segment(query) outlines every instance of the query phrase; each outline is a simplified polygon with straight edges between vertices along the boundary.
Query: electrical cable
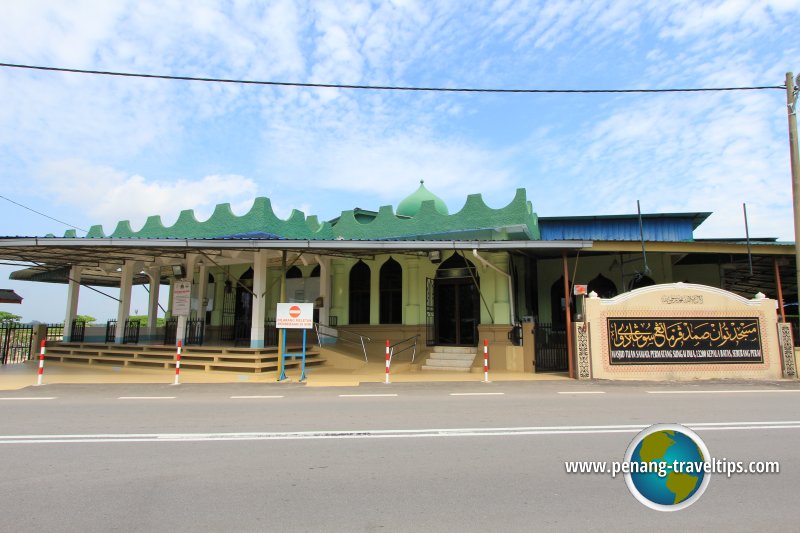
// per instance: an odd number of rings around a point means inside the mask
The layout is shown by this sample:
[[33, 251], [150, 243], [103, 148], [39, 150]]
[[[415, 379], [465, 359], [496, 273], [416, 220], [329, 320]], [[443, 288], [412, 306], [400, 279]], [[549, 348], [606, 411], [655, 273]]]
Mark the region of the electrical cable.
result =
[[23, 208], [52, 220], [83, 232], [88, 233], [88, 231], [84, 229], [65, 222], [45, 214], [24, 205], [2, 195], [0, 195], [0, 199], [1, 198], [11, 203]]
[[699, 92], [743, 91], [786, 89], [785, 85], [746, 86], [697, 88], [638, 89], [512, 89], [478, 88], [434, 87], [362, 85], [270, 81], [167, 75], [65, 68], [7, 63], [0, 63], [1, 67], [57, 72], [126, 77], [180, 81], [257, 85], [311, 88], [322, 88], [399, 91], [442, 92], [488, 93], [551, 93], [572, 94], [617, 93], [676, 93]]

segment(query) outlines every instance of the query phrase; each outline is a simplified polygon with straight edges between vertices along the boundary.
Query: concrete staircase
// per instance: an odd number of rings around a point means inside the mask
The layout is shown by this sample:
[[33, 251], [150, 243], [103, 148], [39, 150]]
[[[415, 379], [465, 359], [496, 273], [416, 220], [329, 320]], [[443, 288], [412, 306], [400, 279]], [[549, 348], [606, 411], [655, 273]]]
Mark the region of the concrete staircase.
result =
[[436, 346], [420, 369], [425, 370], [459, 372], [469, 372], [475, 359], [477, 352], [475, 347], [466, 347]]

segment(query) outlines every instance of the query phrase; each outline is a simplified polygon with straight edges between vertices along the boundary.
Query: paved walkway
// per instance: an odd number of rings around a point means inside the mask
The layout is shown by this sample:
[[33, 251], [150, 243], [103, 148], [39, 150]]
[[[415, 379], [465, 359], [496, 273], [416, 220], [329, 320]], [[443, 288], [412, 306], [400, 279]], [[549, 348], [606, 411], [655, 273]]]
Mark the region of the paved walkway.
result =
[[[42, 384], [86, 384], [97, 383], [104, 384], [127, 383], [174, 383], [174, 370], [130, 368], [126, 367], [52, 362], [48, 361], [45, 365]], [[343, 386], [356, 386], [362, 383], [384, 382], [385, 376], [385, 367], [383, 363], [370, 363], [356, 369], [341, 369], [329, 366], [308, 368], [306, 385], [316, 387]], [[239, 382], [264, 383], [277, 381], [278, 374], [274, 372], [260, 374], [229, 372], [210, 372], [182, 369], [180, 376], [181, 383], [226, 383]], [[391, 382], [478, 382], [484, 379], [483, 372], [471, 373], [428, 371], [398, 370], [391, 374]], [[35, 385], [37, 381], [38, 361], [29, 361], [24, 363], [0, 366], [0, 390], [13, 390]], [[565, 374], [496, 372], [490, 372], [489, 379], [495, 381], [569, 380]], [[288, 381], [297, 382], [300, 377], [300, 369], [289, 369], [287, 373]]]

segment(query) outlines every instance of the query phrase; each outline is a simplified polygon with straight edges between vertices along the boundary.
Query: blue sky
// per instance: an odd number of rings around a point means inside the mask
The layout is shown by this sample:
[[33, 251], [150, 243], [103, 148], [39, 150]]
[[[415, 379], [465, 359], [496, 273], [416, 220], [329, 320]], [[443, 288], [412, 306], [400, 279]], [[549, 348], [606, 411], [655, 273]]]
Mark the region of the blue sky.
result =
[[[394, 206], [422, 180], [456, 212], [470, 193], [482, 193], [490, 206], [506, 205], [516, 187], [525, 187], [539, 216], [632, 213], [639, 199], [645, 212], [714, 211], [696, 235], [703, 237], [743, 236], [742, 203], [747, 203], [751, 235], [793, 240], [786, 106], [783, 91], [648, 95], [521, 95], [377, 92], [220, 85], [0, 69], [0, 187], [3, 195], [81, 228], [100, 223], [111, 233], [118, 220], [129, 219], [136, 230], [153, 213], [172, 223], [181, 209], [194, 208], [200, 217], [208, 216], [216, 203], [230, 202], [237, 213], [247, 212], [255, 196], [269, 196], [279, 215], [287, 217], [293, 208], [328, 219], [351, 207]], [[332, 1], [42, 1], [0, 2], [0, 62], [178, 75], [321, 83], [502, 88], [645, 88], [782, 85], [787, 71], [800, 72], [799, 0], [643, 1]], [[0, 286], [15, 289], [27, 299], [22, 306], [0, 305], [28, 320], [63, 321], [66, 287], [7, 281], [11, 268], [0, 266]], [[66, 227], [0, 200], [0, 235], [62, 234]], [[114, 302], [82, 291], [80, 311], [103, 319], [116, 315]], [[145, 310], [146, 291], [136, 287], [133, 309]]]

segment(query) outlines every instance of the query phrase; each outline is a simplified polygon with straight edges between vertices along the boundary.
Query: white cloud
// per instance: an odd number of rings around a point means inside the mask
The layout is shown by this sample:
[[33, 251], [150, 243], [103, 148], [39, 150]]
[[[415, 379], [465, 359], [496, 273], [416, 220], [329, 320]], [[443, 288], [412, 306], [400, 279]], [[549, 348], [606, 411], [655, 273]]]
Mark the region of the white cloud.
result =
[[42, 190], [55, 204], [82, 207], [95, 222], [104, 225], [105, 234], [113, 232], [118, 221], [129, 220], [134, 231], [140, 229], [149, 215], [161, 215], [163, 223], [168, 226], [175, 222], [180, 211], [186, 209], [194, 209], [198, 219], [203, 220], [209, 216], [218, 203], [232, 202], [240, 209], [244, 198], [251, 203], [256, 191], [256, 184], [250, 179], [234, 175], [210, 175], [197, 180], [182, 179], [169, 183], [150, 181], [139, 175], [131, 175], [110, 167], [93, 165], [84, 161], [74, 159], [51, 162], [43, 166], [37, 178]]

